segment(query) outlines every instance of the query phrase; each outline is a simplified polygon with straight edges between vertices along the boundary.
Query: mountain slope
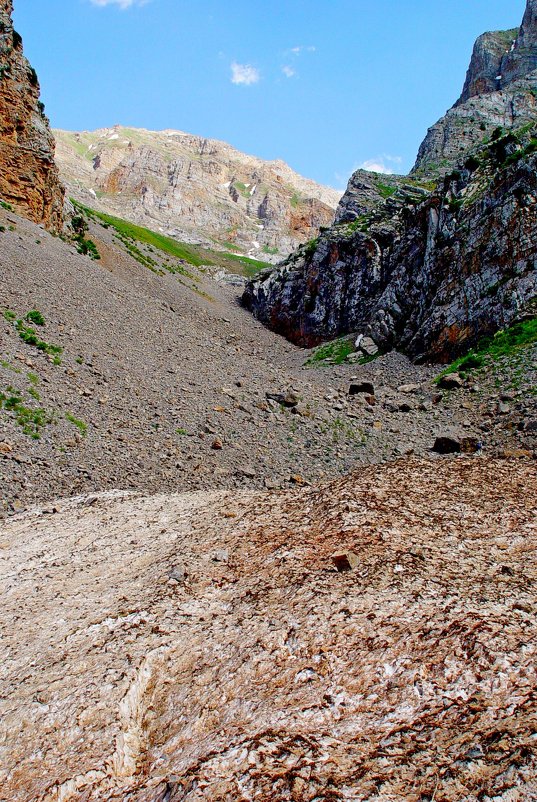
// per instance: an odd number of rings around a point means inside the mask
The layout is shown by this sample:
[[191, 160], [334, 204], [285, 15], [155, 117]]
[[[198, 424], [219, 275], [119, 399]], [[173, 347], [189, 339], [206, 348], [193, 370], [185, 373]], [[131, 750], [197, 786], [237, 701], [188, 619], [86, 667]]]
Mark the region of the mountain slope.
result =
[[461, 97], [442, 119], [432, 126], [419, 150], [413, 174], [443, 175], [459, 162], [464, 154], [482, 143], [496, 128], [517, 129], [536, 120], [537, 113], [537, 0], [528, 0], [521, 28], [482, 34], [476, 42]]
[[[504, 44], [512, 35], [482, 37], [476, 47], [461, 101], [429, 132], [421, 148], [416, 169], [409, 177], [372, 177], [361, 171], [354, 175], [336, 213], [336, 224], [307, 247], [300, 249], [276, 270], [263, 272], [247, 286], [243, 301], [263, 323], [305, 347], [350, 332], [370, 335], [381, 350], [401, 349], [414, 358], [447, 361], [524, 314], [533, 314], [537, 288], [537, 189], [536, 174], [537, 117], [535, 112], [537, 36], [528, 21], [533, 19], [534, 0], [529, 1], [523, 27], [504, 66], [513, 77], [497, 90], [489, 82]], [[507, 130], [496, 127], [506, 121], [505, 115], [490, 114], [482, 127], [479, 120], [500, 102], [511, 109]], [[480, 107], [482, 117], [471, 117], [472, 110]]]
[[60, 230], [63, 216], [63, 193], [54, 159], [54, 142], [42, 104], [39, 99], [39, 83], [35, 72], [23, 54], [21, 37], [13, 28], [12, 16], [13, 0], [0, 0], [0, 199], [11, 205], [21, 214], [54, 230]]
[[74, 197], [101, 210], [152, 228], [157, 228], [181, 240], [231, 249], [268, 262], [281, 258], [301, 243], [317, 235], [319, 227], [331, 224], [340, 195], [337, 191], [303, 178], [281, 161], [267, 162], [241, 153], [225, 143], [175, 131], [154, 132], [117, 126], [110, 129], [78, 133], [56, 131], [56, 155], [62, 177]]

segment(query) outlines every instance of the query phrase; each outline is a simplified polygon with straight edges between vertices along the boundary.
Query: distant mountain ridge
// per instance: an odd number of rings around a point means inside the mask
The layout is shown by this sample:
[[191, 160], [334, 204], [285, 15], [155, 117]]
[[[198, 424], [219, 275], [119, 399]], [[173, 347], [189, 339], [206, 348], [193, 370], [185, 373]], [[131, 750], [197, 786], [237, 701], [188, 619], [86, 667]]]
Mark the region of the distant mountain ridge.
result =
[[221, 247], [267, 261], [277, 261], [306, 241], [317, 235], [319, 227], [331, 225], [341, 193], [302, 177], [281, 161], [266, 161], [241, 153], [226, 143], [173, 130], [159, 132], [115, 126], [91, 132], [71, 132], [56, 130], [56, 156], [63, 180], [74, 197], [101, 210], [149, 227], [156, 228], [183, 241]]

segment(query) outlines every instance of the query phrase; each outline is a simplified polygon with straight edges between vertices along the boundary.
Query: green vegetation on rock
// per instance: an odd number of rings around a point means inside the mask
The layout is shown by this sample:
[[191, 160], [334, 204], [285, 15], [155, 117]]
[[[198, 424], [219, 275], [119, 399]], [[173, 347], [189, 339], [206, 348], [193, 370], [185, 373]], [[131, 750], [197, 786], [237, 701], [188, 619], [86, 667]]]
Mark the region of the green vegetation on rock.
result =
[[316, 348], [306, 362], [305, 365], [309, 367], [325, 365], [341, 364], [346, 361], [347, 356], [355, 351], [353, 339], [348, 337], [344, 337], [324, 344]]
[[512, 358], [522, 350], [537, 344], [537, 318], [532, 318], [521, 321], [506, 329], [498, 332], [493, 336], [482, 338], [475, 349], [471, 349], [466, 355], [460, 357], [443, 370], [435, 380], [436, 384], [446, 375], [456, 372], [463, 374], [483, 367], [488, 363], [496, 361], [503, 357]]

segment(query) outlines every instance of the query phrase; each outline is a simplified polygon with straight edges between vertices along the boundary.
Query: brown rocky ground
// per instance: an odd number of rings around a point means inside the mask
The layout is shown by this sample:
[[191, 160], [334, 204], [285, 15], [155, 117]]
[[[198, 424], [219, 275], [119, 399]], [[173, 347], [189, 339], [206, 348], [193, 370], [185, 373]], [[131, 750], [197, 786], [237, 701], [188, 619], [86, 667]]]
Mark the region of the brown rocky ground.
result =
[[[13, 517], [2, 525], [3, 628], [1, 669], [0, 799], [12, 802], [62, 802], [238, 800], [280, 801], [375, 800], [382, 802], [519, 802], [536, 799], [536, 609], [537, 480], [532, 463], [482, 458], [437, 461], [412, 459], [366, 469], [320, 487], [278, 493], [224, 492], [150, 497], [115, 492], [53, 503]], [[333, 560], [334, 553], [346, 554], [355, 570], [344, 571], [345, 559]]]
[[[291, 483], [339, 476], [359, 465], [391, 459], [407, 452], [428, 455], [437, 435], [453, 430], [482, 440], [484, 454], [511, 453], [530, 455], [535, 452], [535, 357], [514, 380], [510, 367], [461, 391], [439, 393], [431, 383], [439, 368], [415, 366], [395, 353], [367, 365], [348, 365], [311, 369], [302, 367], [308, 354], [261, 327], [236, 301], [241, 290], [215, 281], [205, 274], [157, 276], [119, 248], [112, 231], [92, 224], [90, 233], [103, 257], [98, 263], [76, 253], [72, 246], [14, 215], [0, 209], [0, 223], [7, 229], [0, 234], [0, 310], [10, 309], [19, 317], [36, 308], [44, 315], [45, 327], [33, 326], [43, 341], [64, 347], [58, 365], [51, 356], [22, 341], [13, 322], [0, 317], [0, 391], [8, 398], [17, 389], [26, 410], [44, 409], [39, 440], [26, 435], [13, 410], [0, 409], [0, 487], [4, 513], [55, 497], [113, 489], [165, 492], [205, 489], [285, 487]], [[375, 398], [347, 395], [352, 376], [375, 383]], [[286, 393], [291, 387], [300, 401], [294, 413], [266, 395]], [[398, 388], [413, 383], [410, 393]]]

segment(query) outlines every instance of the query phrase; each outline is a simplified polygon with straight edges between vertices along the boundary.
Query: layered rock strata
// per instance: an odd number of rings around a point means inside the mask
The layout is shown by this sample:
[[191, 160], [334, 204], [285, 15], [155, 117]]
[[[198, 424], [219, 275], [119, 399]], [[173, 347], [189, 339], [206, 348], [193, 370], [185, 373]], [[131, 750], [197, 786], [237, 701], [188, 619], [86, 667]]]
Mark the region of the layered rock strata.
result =
[[116, 126], [109, 129], [77, 133], [56, 131], [57, 157], [61, 172], [71, 195], [90, 206], [151, 228], [164, 231], [180, 240], [214, 246], [269, 262], [277, 261], [301, 244], [317, 235], [319, 228], [331, 225], [341, 193], [301, 177], [281, 161], [267, 162], [239, 152], [225, 143], [173, 130], [158, 132]]
[[461, 97], [442, 119], [430, 128], [424, 141], [420, 147], [413, 172], [417, 174], [442, 175], [449, 171], [460, 159], [464, 153], [477, 146], [497, 128], [516, 129], [534, 121], [537, 114], [537, 0], [528, 0], [523, 22], [519, 29], [486, 33], [479, 37], [475, 46]]
[[42, 104], [39, 99], [40, 90], [36, 73], [24, 56], [21, 37], [13, 28], [12, 15], [13, 5], [12, 0], [0, 0], [0, 196], [3, 201], [10, 204], [22, 215], [53, 230], [61, 230], [63, 210], [63, 191], [54, 159], [54, 141]]

